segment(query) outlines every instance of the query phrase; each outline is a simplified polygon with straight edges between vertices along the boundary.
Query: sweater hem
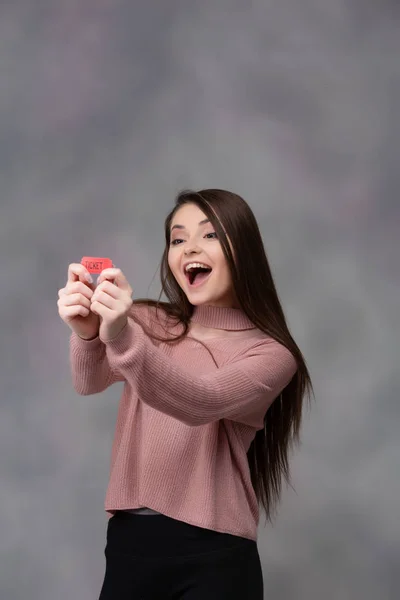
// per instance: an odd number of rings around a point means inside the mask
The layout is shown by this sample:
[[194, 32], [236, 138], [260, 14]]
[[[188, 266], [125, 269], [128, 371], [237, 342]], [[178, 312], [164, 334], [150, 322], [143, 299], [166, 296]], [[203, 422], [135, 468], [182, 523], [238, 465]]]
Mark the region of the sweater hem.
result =
[[[205, 522], [201, 522], [197, 520], [181, 516], [179, 517], [171, 513], [171, 511], [167, 511], [162, 508], [157, 508], [147, 505], [147, 507], [163, 515], [173, 519], [187, 523], [187, 524], [214, 531], [225, 534], [228, 534], [252, 540], [257, 542], [257, 533], [256, 535], [245, 533], [241, 531], [207, 525]], [[131, 504], [125, 506], [123, 505], [117, 507], [113, 507], [105, 505], [105, 512], [109, 513], [112, 515], [119, 510], [126, 510], [134, 508]]]

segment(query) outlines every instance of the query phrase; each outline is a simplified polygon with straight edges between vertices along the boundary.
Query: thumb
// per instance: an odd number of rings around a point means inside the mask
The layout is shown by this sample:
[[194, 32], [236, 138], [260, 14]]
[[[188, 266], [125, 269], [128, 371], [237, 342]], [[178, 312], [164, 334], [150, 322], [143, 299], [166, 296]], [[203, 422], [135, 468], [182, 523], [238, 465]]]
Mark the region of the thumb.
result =
[[109, 268], [104, 270], [100, 275], [98, 281], [98, 285], [106, 280], [113, 282], [116, 286], [123, 290], [130, 291], [131, 287], [128, 281], [123, 273], [120, 269], [113, 267], [115, 268]]

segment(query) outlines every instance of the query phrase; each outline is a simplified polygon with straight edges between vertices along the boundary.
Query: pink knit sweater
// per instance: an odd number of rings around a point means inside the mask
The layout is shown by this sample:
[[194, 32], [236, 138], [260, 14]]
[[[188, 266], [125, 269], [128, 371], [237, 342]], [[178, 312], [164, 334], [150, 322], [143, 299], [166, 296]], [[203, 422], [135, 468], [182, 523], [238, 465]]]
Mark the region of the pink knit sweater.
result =
[[257, 430], [263, 428], [263, 420], [267, 409], [292, 378], [297, 368], [294, 358], [286, 348], [256, 328], [241, 310], [206, 306], [196, 307], [191, 322], [215, 329], [215, 337], [201, 342], [190, 335], [175, 344], [153, 340], [145, 333], [142, 322], [161, 337], [182, 331], [182, 325], [174, 325], [161, 310], [134, 305], [128, 324], [116, 338], [104, 344], [99, 337], [86, 342], [73, 333], [70, 341], [72, 377], [75, 390], [82, 395], [99, 393], [116, 381], [125, 381], [118, 412], [111, 459], [110, 479], [104, 507], [111, 515], [115, 510], [147, 507], [170, 517], [201, 527], [257, 540], [259, 508], [253, 488], [246, 454]]

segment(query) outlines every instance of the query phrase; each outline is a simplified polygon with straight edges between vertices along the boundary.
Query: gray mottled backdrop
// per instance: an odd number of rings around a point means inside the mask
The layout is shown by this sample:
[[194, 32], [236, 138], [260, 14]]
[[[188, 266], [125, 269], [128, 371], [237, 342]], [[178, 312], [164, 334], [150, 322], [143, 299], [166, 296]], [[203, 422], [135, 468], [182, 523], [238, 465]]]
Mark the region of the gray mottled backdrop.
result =
[[93, 397], [79, 397], [72, 391], [68, 361], [68, 330], [57, 317], [57, 290], [64, 285], [67, 265], [87, 254], [110, 256], [127, 274], [138, 296], [158, 294], [157, 269], [163, 246], [163, 221], [177, 191], [184, 187], [225, 187], [244, 195], [257, 215], [292, 332], [309, 362], [317, 398], [303, 425], [303, 444], [292, 461], [294, 489], [286, 489], [276, 525], [260, 529], [259, 540], [267, 599], [384, 600], [398, 598], [398, 565], [400, 553], [399, 484], [399, 199], [400, 10], [396, 0], [233, 0], [229, 1], [29, 0], [2, 0], [0, 7], [0, 169], [1, 191], [0, 236], [1, 385], [0, 592], [1, 600], [89, 600], [97, 598], [103, 577], [106, 521], [103, 505], [120, 386]]

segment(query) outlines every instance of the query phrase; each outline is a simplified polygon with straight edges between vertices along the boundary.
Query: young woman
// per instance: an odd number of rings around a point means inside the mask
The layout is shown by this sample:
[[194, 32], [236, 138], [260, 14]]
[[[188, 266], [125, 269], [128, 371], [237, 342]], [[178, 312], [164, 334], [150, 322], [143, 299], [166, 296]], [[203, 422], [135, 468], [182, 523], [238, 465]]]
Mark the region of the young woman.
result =
[[289, 332], [277, 294], [255, 217], [244, 199], [228, 191], [210, 190], [181, 192], [165, 223], [166, 245], [161, 264], [162, 291], [169, 301], [132, 300], [132, 287], [118, 268], [103, 270], [95, 289], [88, 273], [82, 265], [70, 264], [67, 285], [59, 291], [59, 314], [71, 329], [71, 363], [74, 388], [80, 395], [99, 393], [117, 381], [125, 381], [117, 419], [105, 509], [110, 515], [105, 552], [107, 568], [99, 600], [263, 600], [263, 578], [256, 540], [260, 503], [269, 521], [280, 497], [282, 480], [289, 480], [289, 449], [299, 438], [303, 398], [313, 390], [303, 356]]

